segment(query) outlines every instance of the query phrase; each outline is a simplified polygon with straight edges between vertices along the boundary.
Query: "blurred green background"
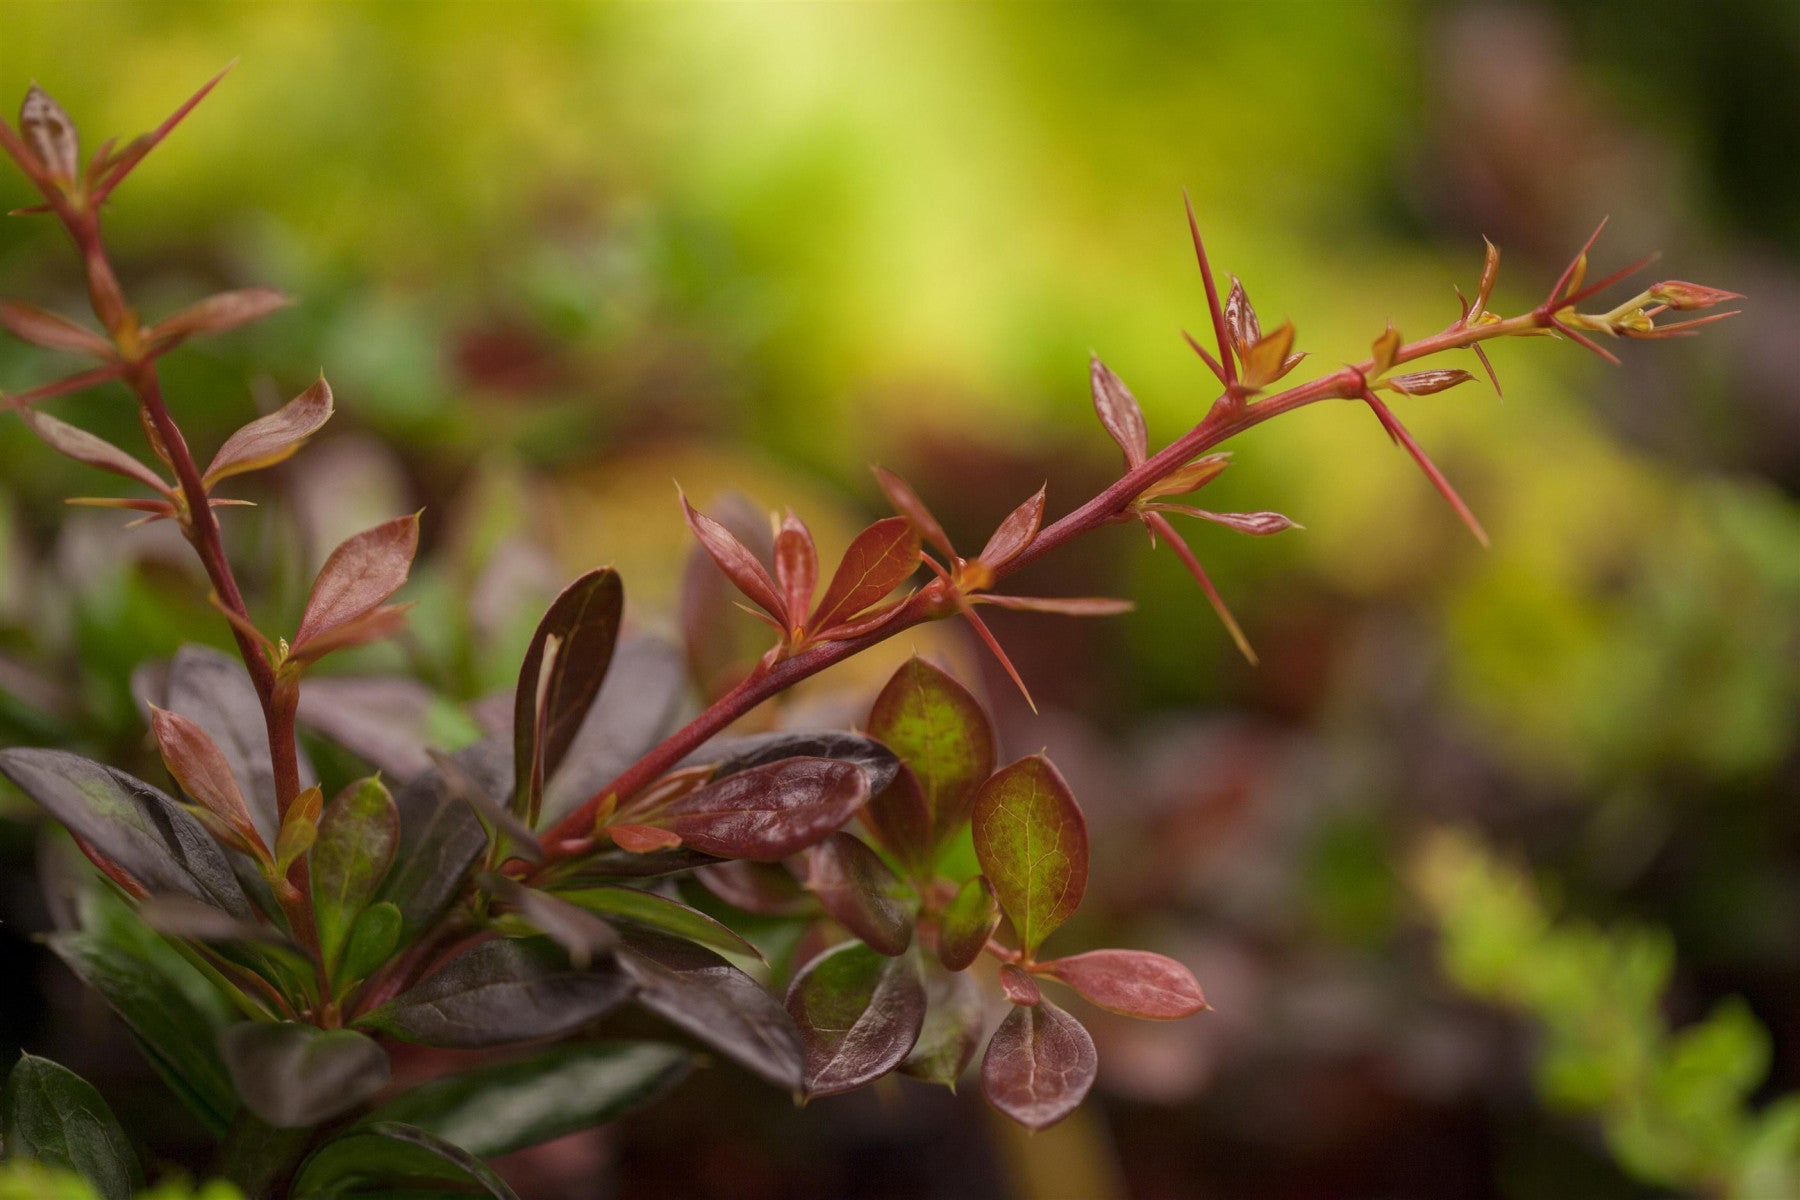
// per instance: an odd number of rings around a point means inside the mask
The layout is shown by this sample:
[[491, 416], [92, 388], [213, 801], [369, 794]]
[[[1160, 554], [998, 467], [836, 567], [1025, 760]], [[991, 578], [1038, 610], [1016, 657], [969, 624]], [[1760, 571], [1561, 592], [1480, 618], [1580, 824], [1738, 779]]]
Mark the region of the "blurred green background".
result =
[[[1622, 370], [1548, 340], [1498, 346], [1504, 401], [1476, 385], [1397, 406], [1493, 535], [1484, 554], [1360, 406], [1323, 404], [1253, 432], [1205, 499], [1212, 508], [1281, 509], [1307, 528], [1266, 541], [1201, 530], [1193, 542], [1264, 658], [1248, 668], [1173, 560], [1118, 530], [1033, 569], [1044, 593], [1127, 593], [1141, 608], [1107, 625], [995, 620], [1047, 711], [1037, 720], [989, 679], [1011, 752], [1051, 745], [1101, 829], [1092, 928], [1113, 924], [1193, 965], [1218, 1012], [1150, 1032], [1100, 1023], [1104, 1103], [1023, 1151], [971, 1099], [865, 1096], [796, 1112], [742, 1081], [711, 1079], [622, 1129], [518, 1168], [545, 1194], [1032, 1196], [1089, 1196], [1572, 1197], [1762, 1193], [1750, 1158], [1796, 1159], [1772, 1103], [1800, 1078], [1800, 109], [1800, 7], [1787, 3], [747, 4], [0, 2], [0, 98], [39, 81], [73, 113], [87, 144], [149, 128], [227, 60], [236, 69], [111, 205], [110, 238], [128, 290], [151, 316], [222, 286], [277, 285], [300, 302], [257, 328], [176, 353], [166, 387], [202, 451], [326, 370], [340, 417], [237, 528], [266, 611], [292, 610], [304, 562], [359, 525], [424, 503], [429, 555], [415, 645], [389, 655], [459, 702], [505, 684], [525, 602], [585, 565], [618, 562], [639, 624], [666, 629], [686, 548], [671, 485], [797, 506], [830, 543], [882, 509], [865, 463], [900, 469], [968, 544], [1046, 478], [1056, 514], [1108, 483], [1118, 465], [1086, 398], [1090, 351], [1124, 376], [1164, 441], [1200, 418], [1214, 392], [1178, 332], [1207, 322], [1180, 205], [1190, 190], [1216, 265], [1243, 278], [1267, 325], [1291, 317], [1318, 365], [1358, 359], [1388, 319], [1414, 338], [1443, 327], [1476, 281], [1484, 233], [1505, 253], [1495, 309], [1529, 307], [1602, 215], [1597, 271], [1662, 248], [1655, 272], [1746, 292], [1746, 314], [1696, 340], [1625, 346]], [[0, 735], [142, 755], [127, 679], [136, 663], [219, 633], [167, 540], [57, 503], [104, 485], [0, 423]], [[31, 830], [10, 831], [8, 1040], [35, 1050], [71, 1038], [67, 983], [32, 944]], [[50, 224], [0, 223], [0, 291], [78, 313], [80, 278]], [[1662, 1077], [1657, 1026], [1689, 1027], [1730, 997], [1719, 1061]], [[1544, 923], [1592, 921], [1563, 958], [1540, 926], [1495, 918], [1508, 886], [1452, 885], [1496, 873], [1533, 897]], [[53, 410], [129, 444], [136, 423], [122, 392], [95, 392]], [[500, 604], [467, 581], [509, 543], [546, 560]], [[1634, 991], [1602, 965], [1641, 934], [1668, 962]], [[1707, 1133], [1689, 1156], [1642, 1154], [1644, 1114]], [[42, 382], [59, 364], [14, 342], [0, 346], [0, 388]], [[1551, 959], [1594, 985], [1509, 990], [1494, 981]], [[1624, 1024], [1649, 1035], [1556, 1042], [1554, 1033]], [[555, 1182], [610, 1171], [618, 1193]], [[5, 173], [0, 205], [27, 203], [24, 180]]]

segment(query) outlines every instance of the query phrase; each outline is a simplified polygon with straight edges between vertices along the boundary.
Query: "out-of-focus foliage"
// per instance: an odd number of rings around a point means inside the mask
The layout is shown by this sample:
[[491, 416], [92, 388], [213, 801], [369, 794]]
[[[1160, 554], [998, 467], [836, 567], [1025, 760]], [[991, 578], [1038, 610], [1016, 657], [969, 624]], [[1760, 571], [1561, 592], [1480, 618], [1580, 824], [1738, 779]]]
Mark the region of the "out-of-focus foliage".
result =
[[1527, 873], [1498, 860], [1467, 832], [1442, 831], [1426, 844], [1415, 867], [1416, 884], [1443, 928], [1445, 967], [1453, 981], [1473, 994], [1523, 1010], [1544, 1030], [1536, 1068], [1544, 1097], [1559, 1108], [1600, 1118], [1615, 1156], [1634, 1176], [1688, 1193], [1741, 1200], [1792, 1195], [1800, 1188], [1800, 1096], [1791, 1093], [1754, 1108], [1749, 1101], [1768, 1073], [1771, 1051], [1767, 1032], [1738, 998], [1721, 1001], [1701, 1020], [1672, 1031], [1661, 1007], [1673, 973], [1673, 948], [1665, 935], [1639, 927], [1602, 928], [1587, 922], [1561, 919], [1545, 904]]

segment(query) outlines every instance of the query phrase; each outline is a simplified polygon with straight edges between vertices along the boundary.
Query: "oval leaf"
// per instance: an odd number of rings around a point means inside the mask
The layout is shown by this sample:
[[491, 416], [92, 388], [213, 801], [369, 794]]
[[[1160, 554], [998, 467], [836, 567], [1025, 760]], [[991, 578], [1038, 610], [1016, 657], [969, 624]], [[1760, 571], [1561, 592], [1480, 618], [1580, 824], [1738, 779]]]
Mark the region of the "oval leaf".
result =
[[692, 942], [639, 927], [625, 926], [620, 929], [626, 944], [618, 953], [618, 961], [638, 987], [636, 1002], [776, 1086], [798, 1092], [803, 1082], [805, 1058], [798, 1035], [786, 1011], [756, 980], [715, 953]]
[[1040, 963], [1040, 970], [1063, 982], [1100, 1007], [1126, 1016], [1157, 1020], [1181, 1019], [1208, 1008], [1200, 987], [1186, 966], [1162, 955], [1144, 951], [1107, 949]]
[[467, 1151], [426, 1131], [396, 1122], [381, 1122], [358, 1126], [318, 1147], [302, 1164], [291, 1191], [296, 1200], [325, 1200], [358, 1195], [442, 1197], [476, 1190], [496, 1200], [520, 1200], [514, 1191], [478, 1158]]
[[1005, 963], [999, 968], [998, 978], [1006, 998], [1014, 1005], [1029, 1006], [1038, 1004], [1042, 1000], [1041, 992], [1032, 976], [1013, 963]]
[[350, 537], [332, 552], [315, 579], [295, 638], [293, 652], [298, 655], [309, 641], [369, 616], [406, 581], [418, 545], [419, 531], [418, 514], [392, 520]]
[[335, 969], [340, 953], [359, 915], [377, 892], [393, 862], [399, 835], [399, 813], [386, 787], [375, 776], [350, 785], [324, 810], [310, 855], [311, 889], [321, 953], [328, 970]]
[[851, 834], [840, 831], [806, 851], [805, 887], [814, 893], [830, 915], [877, 953], [891, 957], [903, 954], [912, 941], [913, 913], [903, 884], [873, 850]]
[[815, 635], [844, 623], [886, 597], [912, 574], [920, 562], [920, 536], [905, 517], [892, 517], [877, 522], [858, 534], [846, 551], [806, 629]]
[[[394, 797], [400, 820], [400, 837], [394, 863], [380, 891], [380, 898], [396, 903], [404, 917], [404, 941], [429, 925], [461, 890], [466, 874], [488, 845], [488, 836], [473, 808], [441, 770], [436, 768], [403, 787]], [[464, 774], [482, 788], [490, 799], [505, 796], [512, 780], [510, 741], [495, 737], [452, 755]]]
[[326, 1030], [298, 1022], [250, 1023], [229, 1026], [220, 1036], [220, 1048], [234, 1085], [247, 1107], [263, 1121], [280, 1129], [317, 1125], [348, 1111], [374, 1095], [389, 1081], [388, 1055], [370, 1038], [348, 1029]]
[[147, 333], [151, 339], [161, 342], [179, 341], [188, 337], [225, 331], [255, 321], [291, 303], [288, 297], [273, 289], [258, 287], [224, 292], [206, 298], [157, 323]]
[[684, 795], [657, 815], [653, 824], [677, 834], [685, 845], [708, 854], [764, 862], [778, 861], [824, 839], [850, 819], [869, 796], [868, 774], [854, 764], [821, 758], [790, 758], [742, 771]]
[[877, 466], [872, 469], [882, 490], [898, 513], [907, 519], [919, 534], [924, 543], [938, 550], [949, 561], [954, 562], [957, 557], [953, 546], [940, 524], [910, 485], [898, 475]]
[[85, 353], [109, 360], [115, 352], [112, 343], [105, 337], [63, 316], [17, 301], [0, 301], [0, 327], [22, 340], [44, 348]]
[[867, 721], [868, 732], [898, 755], [917, 777], [932, 823], [931, 843], [924, 849], [931, 855], [968, 817], [977, 791], [994, 768], [994, 735], [984, 710], [972, 694], [946, 672], [916, 656], [900, 667], [878, 695]]
[[805, 1093], [809, 1096], [830, 1095], [852, 1090], [896, 1069], [917, 1043], [925, 1016], [926, 998], [915, 957], [886, 958], [860, 942], [848, 942], [824, 952], [801, 969], [787, 992], [786, 1006], [800, 1031], [806, 1053]]
[[617, 1119], [662, 1097], [690, 1072], [694, 1055], [679, 1047], [649, 1042], [562, 1045], [529, 1057], [481, 1067], [432, 1080], [406, 1092], [376, 1109], [364, 1123], [398, 1122], [422, 1129], [483, 1159], [500, 1156]]
[[957, 972], [963, 971], [977, 959], [997, 927], [1000, 919], [1000, 910], [992, 888], [984, 876], [977, 875], [966, 882], [940, 916], [938, 935], [938, 956], [945, 968]]
[[571, 969], [560, 952], [534, 940], [497, 939], [477, 944], [409, 991], [365, 1015], [357, 1023], [407, 1040], [440, 1047], [477, 1048], [569, 1033], [615, 1008], [632, 992], [629, 980], [608, 962], [583, 970]]
[[818, 572], [818, 557], [815, 543], [807, 527], [790, 509], [774, 540], [774, 555], [777, 580], [780, 586], [787, 613], [785, 624], [790, 628], [797, 628], [804, 624], [816, 588]]
[[984, 784], [976, 800], [972, 821], [977, 858], [1026, 953], [1031, 953], [1077, 909], [1085, 889], [1088, 866], [1088, 848], [1084, 817], [1065, 781], [1046, 757], [1040, 755], [1020, 760], [996, 773]]
[[365, 908], [353, 925], [343, 950], [337, 973], [341, 985], [366, 978], [385, 963], [399, 945], [403, 922], [400, 909], [392, 902], [382, 901]]
[[799, 757], [832, 759], [856, 764], [868, 775], [871, 794], [886, 788], [897, 772], [900, 764], [894, 753], [873, 738], [839, 730], [823, 730], [811, 732], [776, 732], [711, 743], [693, 758], [704, 762], [719, 755], [711, 777], [716, 780], [754, 767]]
[[592, 571], [573, 582], [553, 602], [535, 630], [521, 669], [514, 702], [515, 788], [511, 810], [535, 825], [546, 780], [563, 761], [601, 687], [611, 663], [622, 617], [623, 597], [619, 574], [609, 568]]
[[1055, 1124], [1079, 1106], [1097, 1075], [1097, 1055], [1090, 1035], [1077, 1019], [1046, 1000], [1032, 1007], [1014, 1007], [991, 1038], [982, 1065], [983, 1092], [995, 1108], [1028, 1128], [1039, 1130]]
[[890, 785], [872, 797], [861, 814], [862, 822], [876, 842], [916, 875], [923, 875], [930, 864], [930, 851], [934, 841], [932, 816], [917, 776], [909, 766], [903, 764]]
[[208, 487], [225, 478], [265, 468], [280, 463], [293, 454], [326, 423], [333, 413], [333, 395], [322, 375], [314, 385], [273, 413], [248, 423], [230, 436], [217, 452], [205, 473], [204, 480]]
[[254, 825], [233, 771], [221, 750], [198, 724], [177, 713], [153, 707], [151, 724], [164, 764], [183, 791], [198, 804], [240, 832], [254, 834]]
[[73, 1171], [87, 1181], [103, 1200], [129, 1200], [144, 1183], [141, 1167], [129, 1141], [99, 1093], [78, 1075], [47, 1059], [24, 1054], [9, 1073], [0, 1102], [0, 1128], [8, 1158], [30, 1160]]

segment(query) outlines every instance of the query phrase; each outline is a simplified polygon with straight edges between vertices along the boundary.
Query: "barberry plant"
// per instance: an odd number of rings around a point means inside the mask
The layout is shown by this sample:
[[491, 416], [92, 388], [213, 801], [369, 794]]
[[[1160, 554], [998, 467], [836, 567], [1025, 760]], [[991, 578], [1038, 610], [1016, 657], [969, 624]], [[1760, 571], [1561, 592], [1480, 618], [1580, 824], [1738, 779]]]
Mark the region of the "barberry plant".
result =
[[[253, 1196], [511, 1192], [484, 1160], [616, 1117], [670, 1088], [695, 1061], [683, 1044], [593, 1040], [597, 1022], [631, 1003], [799, 1098], [840, 1094], [897, 1071], [952, 1086], [981, 1054], [980, 1087], [994, 1107], [1032, 1129], [1052, 1125], [1079, 1105], [1097, 1074], [1093, 1039], [1046, 985], [1127, 1017], [1178, 1020], [1207, 1008], [1188, 968], [1144, 950], [1045, 948], [1082, 902], [1090, 862], [1086, 821], [1068, 783], [1042, 753], [1005, 763], [982, 704], [943, 669], [914, 657], [879, 692], [861, 731], [805, 730], [732, 737], [738, 720], [795, 684], [920, 623], [961, 616], [1025, 689], [978, 610], [983, 604], [1084, 617], [1125, 611], [1117, 599], [1027, 597], [998, 590], [1016, 572], [1081, 535], [1135, 521], [1180, 557], [1247, 657], [1250, 645], [1172, 518], [1189, 517], [1258, 537], [1294, 527], [1278, 512], [1211, 512], [1190, 500], [1230, 465], [1220, 445], [1266, 420], [1325, 399], [1364, 403], [1483, 541], [1481, 527], [1383, 398], [1435, 394], [1473, 379], [1464, 369], [1412, 365], [1455, 351], [1502, 338], [1560, 336], [1611, 357], [1596, 339], [1677, 337], [1718, 316], [1659, 326], [1661, 314], [1716, 306], [1731, 293], [1666, 281], [1599, 315], [1579, 307], [1630, 271], [1585, 283], [1591, 239], [1538, 306], [1510, 317], [1489, 310], [1499, 259], [1491, 244], [1475, 297], [1443, 331], [1409, 344], [1389, 325], [1365, 359], [1277, 391], [1302, 361], [1291, 322], [1265, 334], [1241, 282], [1222, 297], [1188, 206], [1213, 345], [1187, 339], [1222, 388], [1201, 421], [1153, 453], [1144, 414], [1124, 383], [1096, 358], [1089, 373], [1095, 410], [1127, 468], [1114, 483], [1047, 525], [1048, 486], [1008, 513], [975, 557], [963, 558], [914, 489], [892, 472], [875, 472], [896, 513], [863, 529], [826, 578], [812, 534], [791, 510], [759, 530], [679, 504], [704, 557], [683, 606], [693, 662], [723, 633], [717, 589], [732, 586], [773, 633], [766, 652], [677, 729], [660, 728], [624, 754], [656, 689], [623, 626], [623, 583], [605, 566], [572, 581], [543, 615], [520, 668], [508, 731], [447, 754], [394, 788], [379, 774], [325, 790], [297, 739], [309, 673], [327, 656], [390, 636], [408, 620], [400, 593], [419, 545], [420, 514], [403, 515], [350, 538], [327, 556], [296, 619], [277, 631], [252, 618], [220, 529], [228, 483], [292, 457], [333, 415], [325, 379], [229, 437], [202, 468], [159, 384], [159, 361], [191, 338], [226, 332], [287, 303], [266, 288], [227, 292], [150, 323], [129, 303], [101, 236], [105, 202], [218, 81], [216, 77], [150, 134], [82, 159], [74, 122], [35, 85], [1, 144], [75, 247], [99, 328], [13, 300], [0, 305], [0, 324], [25, 342], [91, 357], [94, 366], [3, 400], [53, 450], [139, 485], [137, 495], [76, 499], [175, 523], [196, 554], [239, 656], [188, 646], [146, 688], [147, 720], [173, 790], [56, 748], [0, 751], [0, 771], [65, 827], [100, 879], [82, 894], [78, 924], [49, 938], [55, 953], [112, 1005], [173, 1091], [223, 1141], [222, 1170]], [[141, 1166], [95, 1089], [53, 1062], [23, 1058], [3, 1092], [7, 1153], [77, 1169], [107, 1197], [128, 1195]], [[115, 380], [135, 398], [149, 460], [43, 412], [42, 403]], [[390, 1083], [390, 1049], [398, 1042], [464, 1049], [530, 1046], [402, 1091]]]

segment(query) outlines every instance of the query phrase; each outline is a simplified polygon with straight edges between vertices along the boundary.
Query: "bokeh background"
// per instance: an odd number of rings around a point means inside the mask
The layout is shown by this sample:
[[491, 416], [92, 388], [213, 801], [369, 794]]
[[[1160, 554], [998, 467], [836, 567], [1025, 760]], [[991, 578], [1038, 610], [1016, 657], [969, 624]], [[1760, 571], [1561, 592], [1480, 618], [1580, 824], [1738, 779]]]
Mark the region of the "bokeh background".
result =
[[[1214, 392], [1177, 331], [1206, 323], [1180, 206], [1189, 188], [1216, 261], [1326, 366], [1358, 357], [1388, 319], [1416, 337], [1453, 319], [1491, 236], [1505, 254], [1495, 308], [1528, 307], [1602, 215], [1601, 271], [1660, 247], [1658, 273], [1746, 292], [1746, 314], [1698, 339], [1626, 347], [1621, 370], [1549, 340], [1495, 348], [1505, 399], [1474, 385], [1399, 406], [1493, 534], [1483, 553], [1362, 408], [1320, 405], [1252, 432], [1207, 498], [1214, 508], [1279, 508], [1307, 527], [1269, 540], [1201, 530], [1194, 542], [1263, 657], [1245, 665], [1173, 559], [1121, 528], [1054, 556], [1029, 581], [1047, 594], [1123, 593], [1139, 611], [1108, 623], [994, 618], [1045, 710], [1033, 718], [953, 630], [912, 640], [984, 681], [1010, 755], [1051, 748], [1097, 828], [1094, 890], [1068, 948], [1123, 940], [1188, 961], [1217, 1010], [1176, 1026], [1135, 1027], [1094, 1014], [1103, 1072], [1093, 1103], [1055, 1131], [1025, 1139], [961, 1095], [899, 1084], [799, 1110], [723, 1065], [650, 1112], [507, 1166], [531, 1197], [1511, 1197], [1788, 1196], [1800, 1142], [1800, 552], [1800, 5], [1734, 2], [1067, 4], [112, 3], [0, 1], [0, 97], [40, 80], [96, 142], [146, 129], [229, 59], [237, 69], [118, 195], [108, 228], [129, 290], [153, 314], [223, 286], [278, 285], [300, 302], [264, 324], [167, 359], [167, 389], [200, 447], [328, 372], [340, 415], [235, 528], [264, 612], [292, 611], [309, 562], [348, 530], [425, 505], [427, 547], [412, 640], [364, 659], [430, 685], [407, 712], [446, 744], [473, 735], [468, 703], [506, 685], [539, 602], [579, 568], [617, 562], [639, 626], [667, 631], [687, 549], [672, 489], [797, 507], [831, 545], [883, 509], [865, 464], [900, 469], [968, 542], [1047, 478], [1054, 513], [1104, 487], [1119, 467], [1086, 397], [1090, 350], [1125, 377], [1163, 440], [1199, 420]], [[130, 672], [187, 640], [221, 640], [176, 539], [58, 503], [103, 484], [0, 422], [0, 742], [54, 742], [143, 763]], [[172, 1170], [194, 1138], [112, 1022], [29, 937], [45, 920], [33, 866], [40, 834], [16, 795], [0, 833], [0, 1037], [87, 1070]], [[80, 312], [80, 280], [52, 225], [0, 223], [0, 291]], [[97, 392], [54, 410], [130, 444], [136, 422], [121, 393]], [[855, 713], [882, 676], [880, 662], [827, 679], [810, 701]], [[61, 365], [16, 342], [0, 346], [0, 388], [28, 387]], [[24, 181], [4, 173], [0, 206], [26, 203]]]

